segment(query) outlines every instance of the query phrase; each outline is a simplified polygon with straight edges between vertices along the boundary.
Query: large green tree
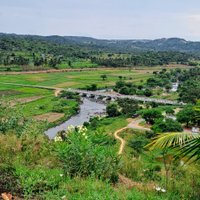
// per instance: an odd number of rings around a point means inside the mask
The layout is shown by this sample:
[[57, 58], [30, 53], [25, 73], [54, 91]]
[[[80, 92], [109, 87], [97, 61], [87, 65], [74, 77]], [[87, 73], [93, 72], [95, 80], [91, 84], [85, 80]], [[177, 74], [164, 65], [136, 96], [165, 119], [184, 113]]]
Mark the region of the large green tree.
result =
[[162, 111], [159, 109], [155, 109], [155, 108], [153, 109], [148, 109], [140, 111], [137, 113], [141, 114], [142, 118], [144, 118], [146, 122], [150, 124], [154, 124], [156, 120], [161, 118], [161, 119], [163, 118]]
[[183, 130], [183, 129], [180, 123], [176, 121], [175, 121], [172, 119], [159, 119], [159, 121], [158, 119], [152, 127], [152, 130], [157, 133], [172, 132], [182, 132]]

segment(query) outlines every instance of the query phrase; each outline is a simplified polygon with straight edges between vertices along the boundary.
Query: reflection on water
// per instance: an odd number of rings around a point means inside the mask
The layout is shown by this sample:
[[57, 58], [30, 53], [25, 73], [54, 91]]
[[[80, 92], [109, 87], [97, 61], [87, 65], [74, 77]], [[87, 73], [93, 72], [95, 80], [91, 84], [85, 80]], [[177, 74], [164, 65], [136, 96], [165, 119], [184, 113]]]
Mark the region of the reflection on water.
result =
[[44, 133], [49, 136], [50, 139], [54, 138], [58, 131], [65, 130], [67, 130], [67, 127], [71, 125], [76, 126], [81, 125], [85, 122], [88, 122], [90, 118], [91, 117], [98, 113], [102, 113], [105, 112], [106, 106], [103, 104], [96, 102], [94, 102], [88, 99], [84, 98], [83, 101], [83, 102], [80, 106], [80, 112], [76, 115], [72, 117], [68, 120], [60, 125], [57, 126], [49, 129]]

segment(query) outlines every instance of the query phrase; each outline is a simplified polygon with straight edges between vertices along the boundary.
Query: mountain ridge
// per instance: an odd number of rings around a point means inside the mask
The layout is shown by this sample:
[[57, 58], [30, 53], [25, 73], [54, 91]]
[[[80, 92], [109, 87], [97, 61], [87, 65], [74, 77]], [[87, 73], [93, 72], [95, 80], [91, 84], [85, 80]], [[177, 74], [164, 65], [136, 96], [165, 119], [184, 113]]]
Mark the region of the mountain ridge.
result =
[[19, 39], [17, 38], [28, 40], [37, 40], [49, 42], [54, 43], [60, 45], [73, 45], [92, 48], [96, 48], [106, 50], [104, 49], [121, 52], [127, 53], [138, 51], [175, 51], [189, 53], [196, 53], [200, 54], [200, 42], [198, 41], [188, 41], [182, 38], [175, 37], [171, 38], [162, 38], [150, 40], [151, 39], [99, 39], [91, 37], [79, 36], [67, 36], [51, 35], [47, 36], [33, 35], [28, 35], [14, 34], [0, 33], [0, 40], [4, 39], [2, 38]]

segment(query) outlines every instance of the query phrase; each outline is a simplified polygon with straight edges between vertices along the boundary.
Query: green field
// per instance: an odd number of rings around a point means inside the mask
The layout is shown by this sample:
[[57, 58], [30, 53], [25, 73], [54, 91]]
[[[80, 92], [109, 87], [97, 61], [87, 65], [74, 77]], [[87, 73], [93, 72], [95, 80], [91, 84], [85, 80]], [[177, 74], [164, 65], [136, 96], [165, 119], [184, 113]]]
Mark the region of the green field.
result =
[[[161, 69], [161, 67], [155, 67], [153, 68], [146, 68], [127, 70], [129, 69], [103, 69], [88, 71], [61, 72], [51, 73], [24, 74], [18, 74], [0, 75], [0, 97], [5, 101], [11, 101], [12, 103], [17, 100], [22, 105], [24, 114], [29, 117], [45, 114], [47, 114], [54, 111], [56, 106], [59, 107], [58, 105], [56, 105], [59, 100], [55, 100], [54, 91], [49, 90], [45, 89], [33, 88], [24, 87], [12, 85], [12, 83], [15, 84], [34, 85], [54, 87], [61, 88], [79, 88], [86, 89], [87, 85], [96, 84], [99, 89], [107, 87], [111, 87], [115, 85], [116, 81], [120, 80], [118, 76], [122, 76], [122, 80], [133, 83], [138, 84], [144, 84], [147, 79], [152, 76], [153, 71]], [[64, 107], [66, 111], [58, 111], [65, 114], [65, 118], [70, 116], [70, 114], [73, 114], [73, 110], [76, 106], [74, 101], [72, 102], [68, 102], [68, 108], [65, 104], [60, 107]], [[171, 97], [165, 96], [154, 96], [156, 97], [174, 99], [174, 93]], [[105, 75], [103, 74], [107, 75], [107, 80], [102, 80], [101, 75]], [[11, 83], [11, 85], [7, 85], [2, 83]]]
[[[119, 81], [119, 76], [121, 76], [125, 77], [125, 80], [136, 83], [140, 83], [141, 80], [145, 81], [145, 80], [151, 76], [151, 70], [146, 71], [146, 70], [141, 71], [137, 70], [131, 70], [133, 71], [125, 70], [114, 69], [112, 70], [104, 70], [90, 71], [70, 72], [48, 73], [33, 74], [11, 75], [1, 75], [0, 78], [0, 82], [16, 83], [34, 85], [51, 86], [63, 88], [83, 88], [90, 84], [94, 83], [98, 85], [98, 87], [102, 88], [108, 86], [113, 86], [118, 79]], [[104, 81], [99, 77], [103, 74], [106, 74], [108, 78]], [[0, 89], [2, 89], [2, 85], [1, 84]]]

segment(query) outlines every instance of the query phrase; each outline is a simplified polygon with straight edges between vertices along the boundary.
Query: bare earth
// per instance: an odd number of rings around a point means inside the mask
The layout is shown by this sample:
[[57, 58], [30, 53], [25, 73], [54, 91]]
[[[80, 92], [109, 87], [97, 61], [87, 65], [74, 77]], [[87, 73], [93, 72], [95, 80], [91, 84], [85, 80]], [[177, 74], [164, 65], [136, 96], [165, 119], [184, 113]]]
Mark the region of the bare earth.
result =
[[140, 121], [141, 122], [144, 120], [140, 118], [137, 118], [133, 120], [128, 124], [128, 126], [126, 127], [134, 129], [138, 129], [146, 131], [150, 131], [152, 129], [144, 127], [140, 125]]
[[52, 122], [54, 122], [58, 120], [63, 117], [64, 117], [64, 113], [60, 113], [48, 112], [50, 113], [46, 113], [41, 115], [34, 116], [33, 118], [37, 120], [43, 121], [47, 121], [51, 123]]
[[125, 140], [119, 136], [118, 137], [118, 133], [122, 132], [122, 131], [127, 129], [127, 127], [123, 127], [125, 128], [118, 129], [114, 134], [114, 137], [118, 140], [119, 140], [121, 144], [120, 145], [119, 152], [118, 150], [118, 155], [121, 155], [123, 151], [125, 144]]
[[[121, 184], [127, 187], [127, 188], [131, 188], [135, 187], [140, 190], [148, 190], [152, 191], [154, 188], [155, 184], [153, 182], [149, 183], [146, 183], [145, 185], [140, 182], [133, 181], [132, 179], [128, 178], [121, 174], [119, 174], [119, 182], [118, 186], [119, 188]], [[117, 130], [114, 134], [114, 137], [118, 140], [120, 141], [120, 147], [118, 153], [118, 155], [121, 155], [125, 146], [125, 140], [118, 135], [120, 133], [125, 130], [129, 128], [138, 128], [144, 130], [144, 128], [140, 126], [141, 127], [137, 127], [139, 122], [138, 120], [128, 119], [127, 121], [129, 122], [128, 126]]]
[[38, 100], [39, 99], [43, 98], [43, 96], [31, 96], [33, 97], [19, 98], [16, 100], [11, 100], [10, 102], [11, 106], [15, 106], [17, 104], [23, 104]]
[[129, 124], [126, 127], [119, 129], [116, 131], [115, 131], [114, 135], [115, 139], [119, 140], [120, 142], [120, 147], [118, 153], [118, 155], [121, 155], [123, 151], [125, 144], [125, 140], [118, 135], [119, 134], [123, 131], [129, 128], [143, 130], [150, 131], [150, 128], [146, 128], [138, 124], [143, 120], [140, 118], [132, 119], [130, 118], [128, 119], [127, 120]]

